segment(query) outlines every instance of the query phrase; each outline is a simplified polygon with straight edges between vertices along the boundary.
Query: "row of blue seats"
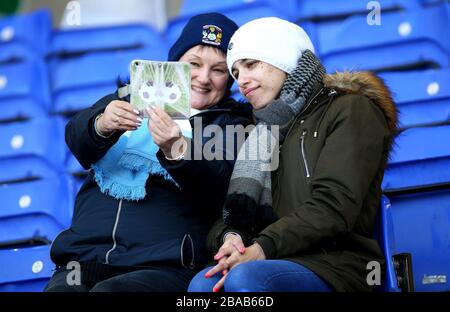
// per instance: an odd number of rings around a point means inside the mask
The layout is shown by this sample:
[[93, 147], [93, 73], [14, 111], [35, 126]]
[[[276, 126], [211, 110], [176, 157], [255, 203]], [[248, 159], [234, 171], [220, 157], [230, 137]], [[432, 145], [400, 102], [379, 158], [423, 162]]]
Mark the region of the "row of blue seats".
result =
[[[341, 66], [356, 66], [362, 69], [377, 69], [392, 66], [389, 62], [380, 63], [386, 57], [377, 57], [373, 63], [367, 63], [369, 57], [353, 59], [360, 54], [342, 56], [344, 62], [337, 57], [341, 54], [347, 54], [352, 51], [371, 51], [379, 56], [379, 50], [387, 49], [392, 52], [385, 55], [390, 59], [397, 60], [398, 56], [394, 50], [405, 52], [404, 44], [412, 45], [410, 51], [418, 48], [429, 50], [428, 55], [422, 55], [422, 62], [430, 61], [442, 67], [449, 66], [450, 40], [444, 30], [450, 25], [449, 4], [444, 2], [439, 5], [428, 7], [418, 7], [407, 5], [410, 1], [392, 1], [380, 1], [389, 8], [394, 7], [400, 2], [410, 9], [406, 10], [395, 10], [383, 9], [380, 13], [380, 24], [372, 24], [367, 15], [370, 11], [364, 8], [355, 10], [365, 3], [359, 0], [354, 12], [350, 9], [347, 15], [337, 20], [318, 22], [314, 20], [303, 19], [299, 23], [304, 26], [316, 44], [318, 55], [322, 57], [326, 65], [333, 71]], [[51, 31], [50, 12], [43, 10], [27, 15], [19, 16], [0, 20], [0, 34], [6, 34], [1, 42], [0, 62], [10, 59], [29, 59], [34, 55], [60, 57], [91, 51], [131, 50], [149, 48], [149, 56], [155, 59], [164, 59], [169, 48], [180, 34], [182, 28], [193, 13], [217, 9], [236, 21], [240, 25], [255, 18], [267, 16], [276, 16], [287, 19], [286, 13], [273, 7], [274, 1], [255, 1], [243, 5], [233, 6], [225, 0], [211, 7], [197, 1], [185, 1], [192, 8], [201, 5], [203, 9], [188, 11], [188, 15], [182, 13], [171, 21], [165, 33], [161, 34], [149, 26], [139, 25], [130, 25], [91, 29], [78, 29], [66, 31]], [[335, 8], [338, 14], [340, 9], [357, 4], [351, 1], [328, 4], [317, 5], [315, 1], [306, 1], [305, 8], [312, 5], [317, 9]], [[418, 61], [418, 56], [413, 53], [408, 53], [401, 64], [393, 64], [397, 66], [405, 66]]]
[[349, 0], [345, 1], [323, 0], [288, 0], [281, 2], [274, 0], [224, 0], [220, 1], [208, 0], [200, 2], [196, 0], [184, 0], [181, 6], [178, 18], [185, 18], [200, 13], [216, 11], [224, 11], [243, 10], [254, 7], [264, 8], [269, 11], [273, 10], [281, 14], [285, 15], [285, 18], [295, 22], [309, 20], [313, 20], [320, 21], [347, 17], [358, 14], [367, 14], [368, 10], [373, 7], [379, 7], [384, 12], [412, 10], [438, 5], [446, 0], [378, 0], [374, 5], [371, 1]]
[[[91, 51], [137, 49], [146, 47], [152, 50], [150, 56], [156, 59], [164, 59], [168, 49], [179, 35], [183, 27], [192, 14], [213, 10], [220, 11], [232, 18], [240, 25], [252, 19], [267, 16], [275, 16], [293, 20], [285, 14], [293, 12], [311, 12], [307, 14], [323, 16], [323, 11], [331, 9], [336, 10], [335, 14], [344, 18], [319, 23], [300, 16], [311, 36], [316, 41], [317, 53], [334, 69], [334, 64], [348, 64], [335, 61], [336, 55], [353, 50], [363, 50], [386, 47], [392, 50], [392, 45], [403, 45], [409, 43], [417, 43], [433, 51], [426, 57], [443, 67], [449, 64], [448, 55], [450, 48], [450, 41], [444, 30], [449, 26], [449, 4], [445, 2], [431, 7], [424, 7], [411, 5], [414, 1], [378, 1], [383, 9], [380, 13], [380, 23], [373, 25], [367, 15], [370, 11], [364, 8], [365, 3], [361, 1], [330, 2], [326, 0], [318, 1], [307, 1], [296, 6], [295, 3], [273, 6], [279, 1], [267, 0], [255, 0], [251, 2], [240, 0], [230, 0], [210, 5], [214, 2], [185, 1], [185, 7], [192, 10], [182, 10], [181, 14], [170, 22], [164, 35], [146, 25], [131, 25], [92, 29], [78, 29], [66, 31], [52, 31], [50, 13], [44, 9], [31, 14], [6, 18], [0, 21], [1, 46], [0, 61], [11, 59], [29, 59], [34, 55], [47, 56], [64, 56]], [[377, 63], [366, 65], [364, 61], [361, 65], [365, 68], [372, 66], [379, 67]], [[400, 5], [410, 9], [404, 10], [392, 10]], [[355, 60], [349, 64], [360, 65]], [[396, 58], [393, 52], [390, 56]], [[447, 60], [443, 55], [447, 53]]]
[[[166, 32], [172, 40], [168, 40], [170, 45], [179, 33], [171, 28], [180, 30], [178, 26], [183, 25], [188, 18], [195, 14], [214, 11], [222, 12], [237, 20], [239, 25], [252, 18], [266, 16], [279, 16], [293, 21], [338, 15], [343, 16], [350, 16], [356, 13], [367, 12], [366, 3], [356, 0], [337, 3], [329, 0], [311, 1], [285, 0], [282, 5], [279, 1], [271, 0], [238, 0], [208, 1], [184, 0], [179, 15], [169, 22], [169, 26]], [[43, 55], [49, 52], [58, 52], [78, 50], [87, 45], [101, 49], [117, 47], [117, 38], [121, 38], [128, 47], [134, 47], [146, 42], [158, 41], [160, 34], [148, 28], [138, 28], [131, 34], [125, 30], [118, 33], [119, 37], [110, 36], [106, 29], [103, 38], [99, 43], [94, 37], [83, 36], [83, 40], [73, 40], [71, 44], [64, 40], [62, 45], [60, 39], [50, 40], [52, 34], [50, 14], [48, 10], [42, 10], [30, 15], [20, 15], [0, 20], [0, 42], [11, 44], [11, 50], [25, 44], [29, 49], [20, 51], [28, 57], [30, 52]], [[382, 10], [391, 10], [395, 8], [421, 8], [416, 4], [430, 1], [418, 0], [379, 0]], [[69, 34], [72, 38], [77, 39], [79, 32], [68, 31], [70, 32], [56, 32], [56, 36], [61, 38], [60, 34]], [[3, 60], [8, 58], [8, 51], [3, 49], [0, 58]], [[20, 49], [11, 52], [19, 52]]]
[[0, 292], [9, 291], [41, 291], [52, 274], [55, 266], [50, 259], [50, 244], [59, 233], [70, 226], [72, 217], [75, 194], [79, 184], [73, 177], [66, 175], [61, 175], [53, 178], [37, 179], [19, 183], [0, 184], [0, 198], [2, 198], [2, 209], [0, 209], [0, 263], [3, 268], [0, 272]]

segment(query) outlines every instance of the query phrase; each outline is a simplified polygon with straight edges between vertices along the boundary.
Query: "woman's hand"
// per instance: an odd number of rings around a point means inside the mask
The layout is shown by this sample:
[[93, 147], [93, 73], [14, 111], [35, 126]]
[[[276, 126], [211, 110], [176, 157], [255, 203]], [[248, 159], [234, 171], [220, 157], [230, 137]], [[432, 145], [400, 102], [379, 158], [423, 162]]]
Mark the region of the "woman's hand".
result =
[[214, 260], [218, 261], [218, 264], [206, 273], [204, 277], [208, 278], [214, 275], [219, 272], [221, 272], [223, 276], [213, 289], [214, 292], [217, 292], [221, 287], [221, 286], [217, 288], [217, 285], [222, 285], [225, 280], [225, 277], [228, 272], [228, 265], [227, 261], [228, 257], [235, 253], [245, 253], [245, 247], [241, 237], [231, 233], [225, 235], [224, 243], [214, 257]]
[[241, 237], [232, 233], [228, 233], [225, 237], [223, 244], [214, 257], [214, 261], [215, 260], [219, 262], [216, 266], [206, 273], [206, 277], [212, 276], [219, 272], [223, 272], [223, 271], [228, 269], [228, 265], [225, 260], [229, 258], [234, 252], [240, 253], [244, 253], [246, 249], [243, 242]]
[[230, 233], [225, 236], [225, 242], [214, 257], [214, 260], [218, 261], [218, 264], [206, 273], [204, 277], [208, 278], [220, 272], [224, 275], [214, 287], [212, 291], [217, 292], [223, 285], [228, 271], [230, 270], [240, 263], [255, 260], [264, 260], [265, 256], [261, 247], [256, 243], [249, 247], [245, 248], [241, 237]]
[[239, 251], [237, 252], [244, 253], [245, 251], [245, 246], [241, 237], [241, 236], [238, 235], [232, 232], [228, 232], [224, 237], [224, 242], [223, 244], [214, 257], [215, 260], [220, 260], [223, 256], [227, 256], [231, 255], [234, 251]]
[[106, 136], [110, 135], [117, 130], [121, 130], [126, 131], [131, 130], [135, 130], [142, 124], [142, 120], [139, 116], [139, 111], [135, 110], [131, 104], [127, 102], [118, 100], [112, 100], [106, 107], [101, 117], [97, 119], [96, 124], [96, 128], [102, 135]]
[[264, 252], [259, 244], [255, 243], [254, 244], [246, 248], [243, 253], [237, 252], [235, 249], [230, 256], [221, 258], [218, 264], [212, 269], [206, 273], [207, 277], [210, 272], [217, 272], [222, 270], [223, 277], [217, 282], [213, 288], [213, 292], [218, 292], [223, 286], [228, 272], [238, 265], [245, 262], [256, 260], [265, 260], [266, 258]]
[[148, 128], [156, 145], [158, 145], [166, 157], [166, 158], [173, 159], [185, 153], [187, 148], [187, 141], [182, 135], [179, 125], [173, 121], [169, 115], [159, 107], [153, 107], [148, 109], [149, 117]]

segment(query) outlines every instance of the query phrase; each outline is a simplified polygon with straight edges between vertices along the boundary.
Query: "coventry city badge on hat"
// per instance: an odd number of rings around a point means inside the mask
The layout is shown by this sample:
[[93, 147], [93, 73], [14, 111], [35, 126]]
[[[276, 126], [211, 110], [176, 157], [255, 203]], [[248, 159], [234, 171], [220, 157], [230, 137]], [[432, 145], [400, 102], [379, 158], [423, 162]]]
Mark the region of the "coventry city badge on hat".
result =
[[202, 36], [203, 34], [202, 41], [204, 43], [214, 45], [219, 45], [221, 44], [222, 34], [222, 29], [214, 25], [204, 25], [203, 27]]

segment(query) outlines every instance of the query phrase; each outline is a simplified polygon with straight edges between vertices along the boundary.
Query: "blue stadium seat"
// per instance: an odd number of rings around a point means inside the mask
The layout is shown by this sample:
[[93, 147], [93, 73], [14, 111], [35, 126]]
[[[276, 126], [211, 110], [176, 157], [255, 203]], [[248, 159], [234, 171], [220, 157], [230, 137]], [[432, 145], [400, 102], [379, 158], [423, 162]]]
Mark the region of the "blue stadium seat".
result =
[[54, 178], [60, 176], [60, 171], [56, 169], [53, 165], [39, 157], [23, 157], [19, 158], [10, 158], [6, 159], [0, 158], [0, 184], [23, 181], [29, 181], [44, 178]]
[[437, 5], [442, 3], [446, 1], [449, 1], [447, 0], [419, 0], [422, 5], [425, 6]]
[[49, 10], [42, 9], [28, 14], [18, 15], [1, 19], [0, 22], [0, 62], [5, 62], [13, 60], [20, 60], [27, 59], [36, 55], [36, 57], [43, 57], [47, 52], [52, 29], [52, 23], [51, 14]]
[[[6, 124], [0, 124], [0, 166], [3, 168], [0, 171], [0, 181], [20, 180], [39, 177], [43, 174], [46, 176], [54, 176], [56, 171], [61, 173], [66, 155], [65, 151], [63, 134], [61, 130], [63, 126], [63, 121], [59, 118], [40, 118], [24, 122], [18, 122]], [[48, 168], [48, 173], [44, 172], [45, 168]]]
[[50, 91], [48, 81], [48, 75], [45, 64], [41, 61], [36, 60], [22, 63], [4, 64], [0, 66], [0, 122], [7, 121], [21, 120], [45, 116], [48, 111], [50, 104]]
[[382, 13], [381, 25], [368, 25], [366, 16], [355, 16], [349, 18], [338, 27], [317, 29], [315, 37], [319, 43], [319, 53], [328, 72], [347, 70], [362, 70], [389, 71], [403, 69], [426, 68], [442, 68], [450, 66], [450, 39], [442, 29], [448, 29], [450, 22], [450, 4], [446, 3], [437, 6], [405, 12]]
[[403, 290], [398, 286], [397, 276], [392, 264], [392, 256], [389, 246], [394, 245], [392, 238], [392, 224], [387, 222], [387, 210], [388, 204], [390, 205], [389, 199], [384, 194], [381, 199], [380, 205], [379, 209], [377, 213], [377, 217], [374, 229], [374, 238], [378, 241], [379, 245], [383, 252], [386, 261], [385, 266], [385, 275], [381, 282], [381, 285], [375, 286], [375, 292], [400, 292]]
[[[384, 285], [384, 291], [398, 291], [406, 289], [422, 292], [450, 291], [450, 282], [447, 278], [450, 274], [450, 268], [449, 264], [450, 254], [450, 188], [446, 189], [397, 195], [393, 195], [388, 198], [384, 196], [381, 211], [382, 234], [380, 238], [381, 246], [384, 252], [386, 260], [386, 279]], [[409, 278], [411, 287], [401, 287]], [[410, 262], [409, 266], [404, 262]], [[402, 273], [406, 271], [411, 273]]]
[[385, 81], [393, 93], [395, 102], [399, 110], [399, 119], [401, 128], [407, 128], [428, 125], [436, 125], [446, 123], [450, 123], [450, 83], [450, 69], [446, 68], [441, 70], [432, 70], [385, 73], [380, 75]]
[[152, 49], [156, 55], [166, 55], [167, 48], [159, 32], [147, 25], [131, 24], [110, 27], [86, 28], [56, 31], [53, 36], [51, 43], [50, 51], [53, 57], [63, 57], [69, 55], [90, 52], [121, 50]]
[[252, 6], [266, 6], [274, 8], [290, 16], [293, 13], [297, 6], [297, 0], [286, 0], [282, 2], [275, 0], [225, 0], [219, 1], [209, 0], [205, 1], [191, 0], [184, 0], [180, 9], [179, 16], [190, 17], [197, 14], [213, 12], [222, 12], [228, 10], [246, 10]]
[[4, 184], [0, 185], [0, 198], [2, 198], [2, 208], [0, 211], [0, 245], [5, 246], [24, 245], [28, 242], [33, 241], [48, 243], [52, 241], [59, 232], [70, 226], [73, 208], [75, 186], [73, 180], [68, 176], [62, 174], [59, 178], [51, 179], [43, 179], [19, 183]]
[[66, 168], [67, 172], [73, 175], [82, 175], [84, 176], [89, 172], [83, 168], [79, 163], [77, 159], [73, 156], [73, 154], [69, 151], [67, 154], [66, 164]]
[[117, 87], [116, 82], [119, 77], [124, 80], [129, 76], [129, 63], [134, 59], [167, 60], [167, 55], [163, 55], [152, 49], [139, 49], [137, 50], [129, 50], [109, 52], [99, 52], [86, 54], [76, 57], [51, 61], [49, 64], [51, 75], [51, 85], [53, 92], [54, 101], [52, 111], [56, 113], [67, 114], [75, 112], [91, 106], [98, 100], [104, 96], [115, 91]]
[[[312, 21], [322, 21], [334, 19], [343, 19], [355, 15], [362, 15], [366, 16], [370, 11], [368, 8], [369, 1], [351, 0], [344, 1], [322, 0], [296, 0], [297, 6], [295, 12], [295, 22]], [[420, 3], [421, 0], [378, 0], [382, 12], [398, 11], [417, 7]]]
[[55, 266], [50, 258], [50, 245], [43, 245], [41, 246], [4, 249], [0, 249], [0, 266], [3, 268], [0, 272], [0, 292], [41, 292], [44, 288], [53, 273], [52, 271]]
[[[345, 1], [319, 0], [296, 0], [297, 7], [293, 10], [294, 14], [293, 20], [302, 27], [309, 35], [316, 49], [316, 53], [320, 53], [320, 39], [325, 36], [329, 40], [327, 35], [336, 33], [341, 27], [345, 20], [353, 16], [359, 16], [363, 18], [373, 18], [371, 14], [374, 9], [374, 5], [369, 5], [370, 1], [351, 0]], [[421, 0], [381, 0], [377, 2], [382, 13], [404, 11], [419, 7]]]
[[[216, 11], [223, 14], [236, 22], [239, 26], [249, 21], [257, 18], [274, 16], [285, 19], [289, 19], [289, 15], [281, 10], [280, 8], [269, 5], [266, 1], [254, 1], [254, 2], [237, 7], [233, 6], [230, 7], [224, 6]], [[191, 16], [192, 15], [180, 15], [169, 21], [166, 33], [166, 39], [170, 47], [180, 35], [183, 28]]]
[[398, 136], [384, 177], [382, 186], [385, 191], [395, 191], [409, 189], [425, 188], [438, 185], [445, 185], [450, 183], [450, 144], [448, 144], [450, 136], [450, 125], [443, 126], [416, 128], [407, 129]]

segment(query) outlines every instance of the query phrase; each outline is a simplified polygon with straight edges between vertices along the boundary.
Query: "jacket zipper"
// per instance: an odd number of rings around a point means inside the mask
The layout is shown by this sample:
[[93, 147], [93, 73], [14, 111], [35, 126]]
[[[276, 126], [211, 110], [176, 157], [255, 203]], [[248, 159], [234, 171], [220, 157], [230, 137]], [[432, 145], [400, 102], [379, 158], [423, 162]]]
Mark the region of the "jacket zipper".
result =
[[118, 210], [116, 216], [115, 224], [114, 225], [112, 235], [113, 243], [113, 247], [106, 253], [105, 260], [105, 264], [109, 264], [109, 256], [112, 251], [117, 247], [116, 234], [117, 229], [120, 217], [120, 214], [122, 206], [122, 200], [119, 201]]
[[[195, 256], [194, 244], [192, 239], [190, 235], [189, 234], [185, 234], [182, 240], [180, 253], [181, 261], [181, 265], [186, 268], [191, 269], [191, 270], [195, 268], [194, 262]], [[192, 257], [189, 265], [186, 265], [184, 262], [184, 254], [183, 249], [184, 251], [184, 245], [187, 238], [190, 240], [192, 255]]]
[[285, 137], [286, 138], [288, 137], [293, 127], [296, 123], [298, 119], [302, 117], [302, 115], [309, 107], [314, 100], [322, 93], [323, 89], [322, 87], [314, 96], [306, 105], [302, 111], [300, 112], [292, 123]]
[[306, 178], [310, 178], [310, 174], [306, 157], [304, 143], [305, 137], [307, 133], [305, 129], [302, 133], [301, 138], [301, 150], [302, 158], [305, 168], [306, 174]]

